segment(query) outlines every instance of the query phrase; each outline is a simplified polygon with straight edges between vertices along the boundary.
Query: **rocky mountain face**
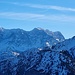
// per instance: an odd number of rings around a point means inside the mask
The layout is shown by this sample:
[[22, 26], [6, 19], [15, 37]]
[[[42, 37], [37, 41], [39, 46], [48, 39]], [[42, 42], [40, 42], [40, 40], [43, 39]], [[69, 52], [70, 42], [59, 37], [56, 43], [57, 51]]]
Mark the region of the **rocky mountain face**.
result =
[[[0, 62], [0, 74], [3, 75], [36, 75], [34, 74], [39, 75], [75, 75], [75, 51], [74, 53], [75, 49], [75, 48], [71, 48], [69, 51], [67, 50], [58, 51], [54, 51], [49, 48], [46, 48], [41, 51], [37, 49], [33, 49], [25, 51], [21, 53], [14, 52], [14, 54], [10, 54], [12, 55], [6, 59], [3, 60], [3, 58]], [[71, 53], [69, 53], [70, 50]]]
[[[0, 53], [0, 75], [75, 75], [75, 37], [65, 40], [63, 36], [61, 37], [63, 38], [60, 38], [62, 34], [55, 32], [54, 33], [52, 32], [48, 32], [48, 30], [44, 30], [40, 28], [36, 28], [31, 31], [27, 31], [29, 32], [22, 30], [18, 29], [12, 30], [6, 30], [2, 29], [0, 33], [0, 40], [1, 38], [0, 44], [1, 48]], [[29, 48], [27, 48], [29, 44], [30, 45], [32, 46]], [[22, 50], [23, 48], [23, 46], [25, 46], [24, 50]], [[59, 41], [57, 40], [58, 38], [59, 40]], [[9, 33], [10, 35], [7, 34]], [[7, 49], [5, 50], [2, 49]], [[53, 34], [55, 33], [55, 35]], [[14, 40], [13, 38], [14, 36]], [[45, 46], [44, 44], [45, 42]], [[18, 43], [18, 47], [17, 45]], [[59, 34], [61, 35], [58, 35]], [[28, 44], [25, 44], [26, 43]]]
[[[66, 39], [64, 37], [61, 33], [59, 34], [58, 32], [57, 35], [58, 36], [61, 34], [61, 37], [54, 38], [55, 35], [56, 37], [56, 34], [52, 35], [49, 34], [51, 33], [47, 34], [47, 32], [45, 30], [36, 28], [31, 31], [25, 31], [21, 29], [5, 29], [1, 28], [0, 31], [0, 51], [9, 50], [26, 51], [25, 50], [33, 48], [42, 48], [47, 46], [51, 46], [50, 47], [55, 44], [59, 42], [60, 41], [61, 43], [61, 41]], [[53, 34], [52, 32], [51, 34]]]

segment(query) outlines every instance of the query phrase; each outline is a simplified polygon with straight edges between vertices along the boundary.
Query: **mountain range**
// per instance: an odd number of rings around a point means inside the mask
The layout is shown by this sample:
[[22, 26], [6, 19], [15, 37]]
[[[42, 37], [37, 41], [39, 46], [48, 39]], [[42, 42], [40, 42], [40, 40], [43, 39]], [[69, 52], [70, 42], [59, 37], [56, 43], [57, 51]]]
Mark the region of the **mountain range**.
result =
[[26, 31], [21, 29], [8, 29], [0, 28], [0, 75], [75, 75], [75, 36], [69, 39], [65, 39], [63, 35], [59, 31], [53, 32], [46, 29], [47, 30], [45, 30], [41, 28], [34, 28], [34, 29], [30, 31]]
[[[34, 29], [30, 31], [26, 31], [21, 29], [7, 29], [1, 28], [0, 31], [0, 47], [1, 45], [0, 50], [2, 51], [8, 49], [13, 49], [11, 50], [15, 49], [14, 50], [24, 51], [28, 49], [35, 48], [42, 48], [48, 46], [48, 45], [51, 46], [55, 44], [64, 40], [65, 40], [64, 36], [59, 32], [52, 32], [48, 30], [46, 30], [39, 28], [34, 28]], [[2, 47], [3, 46], [5, 47]]]

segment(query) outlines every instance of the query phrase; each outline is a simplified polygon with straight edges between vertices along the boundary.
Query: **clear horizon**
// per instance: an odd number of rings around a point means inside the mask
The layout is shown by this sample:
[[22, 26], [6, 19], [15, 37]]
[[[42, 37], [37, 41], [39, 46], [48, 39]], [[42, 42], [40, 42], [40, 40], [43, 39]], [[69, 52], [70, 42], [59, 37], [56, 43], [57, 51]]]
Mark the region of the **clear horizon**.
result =
[[8, 0], [7, 1], [5, 0], [0, 0], [0, 27], [2, 27], [6, 29], [10, 29], [17, 28], [23, 29], [27, 31], [29, 31], [35, 28], [40, 27], [44, 29], [49, 29], [49, 30], [54, 32], [55, 31], [59, 31], [63, 34], [66, 39], [70, 38], [74, 36], [75, 36], [75, 3], [74, 5], [75, 1], [74, 0], [70, 1], [71, 0], [65, 0], [67, 1], [63, 0], [64, 1], [56, 0], [58, 1], [54, 0], [51, 1], [47, 0], [35, 0], [37, 1], [33, 0], [34, 1], [30, 0], [26, 0], [28, 1], [22, 0], [10, 0], [12, 1]]

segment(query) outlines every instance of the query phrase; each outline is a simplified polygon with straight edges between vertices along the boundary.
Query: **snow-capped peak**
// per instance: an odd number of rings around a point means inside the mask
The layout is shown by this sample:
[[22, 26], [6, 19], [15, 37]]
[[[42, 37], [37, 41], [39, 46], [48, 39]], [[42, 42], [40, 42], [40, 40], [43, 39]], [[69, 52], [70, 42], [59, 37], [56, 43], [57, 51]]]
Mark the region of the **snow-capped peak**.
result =
[[45, 30], [43, 28], [38, 27], [35, 29], [41, 30]]

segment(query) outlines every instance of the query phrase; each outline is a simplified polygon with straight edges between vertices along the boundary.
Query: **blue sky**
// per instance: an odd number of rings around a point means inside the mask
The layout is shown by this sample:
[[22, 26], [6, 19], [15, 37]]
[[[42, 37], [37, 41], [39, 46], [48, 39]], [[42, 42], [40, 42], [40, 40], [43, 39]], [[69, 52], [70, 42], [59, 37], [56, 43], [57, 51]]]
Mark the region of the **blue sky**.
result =
[[8, 0], [0, 0], [0, 27], [3, 27], [9, 29], [16, 28], [20, 28], [28, 31], [31, 30], [36, 27], [40, 27], [45, 29], [49, 29], [51, 31], [60, 31], [65, 37], [66, 38], [70, 38], [75, 35], [75, 0], [62, 0], [64, 1], [60, 0], [10, 0], [12, 1]]

